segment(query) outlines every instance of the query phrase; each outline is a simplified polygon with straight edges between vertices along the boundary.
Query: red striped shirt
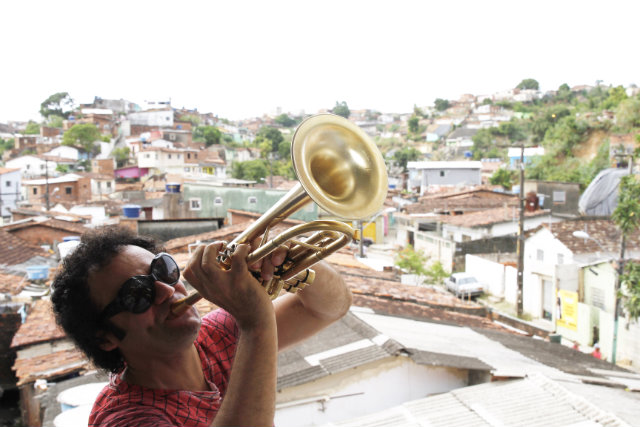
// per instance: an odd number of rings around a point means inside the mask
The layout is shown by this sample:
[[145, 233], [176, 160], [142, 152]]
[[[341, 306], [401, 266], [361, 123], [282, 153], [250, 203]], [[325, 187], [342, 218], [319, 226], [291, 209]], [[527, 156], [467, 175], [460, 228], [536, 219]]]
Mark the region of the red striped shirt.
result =
[[223, 310], [217, 310], [203, 317], [200, 331], [195, 343], [201, 360], [205, 378], [209, 384], [211, 391], [160, 390], [129, 384], [122, 380], [120, 375], [111, 375], [110, 382], [102, 391], [94, 404], [89, 420], [89, 426], [107, 426], [111, 427], [122, 426], [209, 426], [216, 415], [228, 385], [232, 361], [235, 354], [238, 335], [238, 328], [232, 316]]

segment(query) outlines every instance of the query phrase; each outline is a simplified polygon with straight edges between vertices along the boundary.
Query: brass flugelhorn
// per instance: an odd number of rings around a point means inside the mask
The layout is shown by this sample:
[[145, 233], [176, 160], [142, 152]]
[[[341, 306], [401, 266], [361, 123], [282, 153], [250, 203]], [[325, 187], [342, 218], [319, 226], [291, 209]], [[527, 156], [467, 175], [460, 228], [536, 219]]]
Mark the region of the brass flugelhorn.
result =
[[[271, 281], [261, 283], [273, 299], [283, 290], [294, 292], [313, 282], [314, 274], [310, 267], [352, 241], [360, 239], [359, 231], [340, 221], [318, 220], [295, 226], [268, 241], [268, 230], [312, 201], [333, 216], [348, 220], [364, 220], [379, 212], [387, 194], [387, 176], [385, 164], [381, 154], [374, 142], [357, 126], [345, 118], [331, 114], [319, 114], [308, 118], [299, 125], [293, 137], [291, 147], [292, 163], [299, 182], [283, 197], [230, 243], [219, 255], [218, 261], [223, 267], [229, 265], [229, 258], [238, 244], [250, 242], [258, 236], [263, 235], [260, 246], [248, 255], [247, 263], [252, 264], [267, 256], [276, 249], [287, 242], [291, 245], [287, 253], [286, 259]], [[196, 291], [172, 305], [171, 310], [174, 315], [180, 315], [201, 298], [200, 294]], [[302, 241], [295, 237], [316, 232]]]

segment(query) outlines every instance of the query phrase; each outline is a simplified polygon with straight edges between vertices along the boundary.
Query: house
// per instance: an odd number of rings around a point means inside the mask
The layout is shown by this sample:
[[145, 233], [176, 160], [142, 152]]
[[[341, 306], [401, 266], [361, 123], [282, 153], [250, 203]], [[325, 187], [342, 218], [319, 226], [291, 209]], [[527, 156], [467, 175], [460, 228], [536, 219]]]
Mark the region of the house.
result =
[[138, 180], [143, 177], [149, 174], [149, 168], [142, 168], [138, 166], [125, 166], [127, 167], [118, 168], [114, 170], [114, 174], [115, 178], [120, 179], [134, 179]]
[[[540, 325], [584, 346], [590, 346], [599, 341], [604, 358], [611, 358], [614, 325], [613, 318], [613, 302], [615, 298], [615, 270], [612, 263], [618, 259], [620, 249], [619, 244], [620, 232], [612, 221], [607, 219], [579, 219], [541, 225], [538, 229], [529, 231], [524, 248], [523, 309]], [[475, 257], [471, 262], [467, 259], [466, 270], [486, 283], [491, 283], [490, 292], [515, 306], [517, 295], [515, 268]], [[629, 329], [619, 335], [617, 353], [621, 356], [616, 360], [635, 366], [640, 365], [638, 358], [640, 347], [637, 337], [638, 326], [631, 324]], [[627, 238], [625, 258], [635, 259], [640, 257], [640, 233], [636, 232]]]
[[463, 148], [473, 147], [473, 142], [472, 138], [478, 131], [478, 129], [469, 128], [465, 127], [461, 127], [456, 129], [452, 132], [446, 137], [446, 144], [448, 147]]
[[11, 216], [10, 209], [17, 208], [17, 203], [21, 197], [21, 180], [20, 169], [13, 169], [0, 167], [0, 216], [3, 221], [9, 221]]
[[58, 175], [57, 169], [57, 163], [41, 157], [42, 156], [26, 155], [12, 159], [5, 162], [5, 167], [12, 169], [20, 169], [20, 171], [22, 178], [31, 178], [45, 176], [47, 174], [52, 177]]
[[75, 174], [66, 174], [57, 178], [29, 180], [22, 182], [26, 191], [26, 198], [29, 203], [33, 205], [50, 206], [57, 203], [61, 203], [76, 204], [91, 200], [92, 196], [91, 189], [91, 178]]
[[115, 159], [111, 158], [107, 158], [101, 159], [96, 158], [91, 160], [91, 170], [93, 173], [113, 176], [116, 164]]
[[429, 187], [467, 185], [480, 185], [482, 164], [478, 161], [419, 161], [415, 162], [411, 161], [407, 165], [409, 176], [407, 183], [407, 190], [411, 191], [415, 188], [420, 195], [425, 193]]
[[139, 126], [173, 128], [174, 116], [173, 110], [169, 109], [155, 109], [157, 110], [152, 110], [129, 113], [127, 117], [132, 127]]
[[511, 168], [516, 168], [520, 164], [521, 156], [523, 154], [524, 162], [525, 164], [529, 164], [536, 158], [543, 156], [545, 153], [544, 147], [525, 147], [523, 151], [521, 148], [516, 147], [512, 147], [508, 149], [508, 153], [509, 163]]
[[70, 146], [61, 145], [43, 154], [44, 155], [69, 159], [76, 161], [80, 160], [80, 153], [78, 149]]
[[0, 229], [5, 231], [35, 246], [40, 246], [47, 245], [52, 248], [58, 243], [63, 242], [67, 236], [80, 236], [89, 229], [81, 223], [75, 223], [59, 219], [42, 217], [34, 217], [14, 222], [3, 226]]
[[185, 163], [185, 154], [182, 150], [160, 147], [144, 147], [137, 155], [138, 168], [147, 168], [153, 173], [162, 173], [177, 174], [181, 175], [184, 171]]
[[16, 353], [16, 358], [13, 366], [17, 379], [17, 386], [20, 392], [20, 402], [23, 424], [37, 427], [42, 425], [43, 409], [40, 402], [41, 396], [46, 390], [48, 381], [56, 382], [76, 376], [91, 369], [91, 366], [86, 358], [57, 325], [54, 319], [50, 301], [46, 299], [35, 300], [31, 306], [26, 320], [19, 328], [12, 340], [11, 347]]
[[581, 195], [580, 190], [580, 186], [578, 183], [532, 180], [525, 180], [523, 193], [525, 196], [532, 192], [536, 194], [539, 208], [544, 209], [548, 209], [554, 215], [568, 217], [576, 217], [580, 215], [579, 210], [579, 203]]

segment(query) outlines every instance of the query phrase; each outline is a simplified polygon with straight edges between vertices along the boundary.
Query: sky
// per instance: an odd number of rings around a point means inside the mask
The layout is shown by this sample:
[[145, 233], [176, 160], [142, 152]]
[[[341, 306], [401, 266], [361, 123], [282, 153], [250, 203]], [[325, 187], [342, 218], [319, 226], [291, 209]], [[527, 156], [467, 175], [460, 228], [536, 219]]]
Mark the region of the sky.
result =
[[107, 99], [124, 99], [143, 105], [145, 101], [171, 101], [173, 107], [194, 109], [234, 120], [259, 116], [277, 111], [314, 113], [344, 101], [352, 109], [373, 109], [387, 113], [411, 112], [414, 106], [430, 106], [436, 98], [457, 99], [463, 94], [490, 94], [514, 88], [523, 78], [535, 78], [543, 90], [554, 90], [564, 83], [571, 85], [587, 84], [640, 85], [640, 36], [637, 23], [640, 13], [640, 1], [538, 0], [534, 2], [519, 0], [323, 0], [199, 1], [130, 0], [90, 1], [23, 0], [0, 2], [0, 50], [3, 60], [0, 69], [0, 124], [13, 120], [40, 120], [39, 105], [51, 94], [67, 91], [76, 103], [91, 103], [95, 95]]

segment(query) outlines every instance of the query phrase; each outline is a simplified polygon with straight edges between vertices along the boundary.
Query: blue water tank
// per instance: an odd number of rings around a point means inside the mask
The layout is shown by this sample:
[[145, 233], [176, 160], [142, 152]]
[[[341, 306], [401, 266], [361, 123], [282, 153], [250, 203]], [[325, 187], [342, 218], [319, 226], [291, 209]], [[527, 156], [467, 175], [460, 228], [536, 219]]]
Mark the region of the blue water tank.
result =
[[34, 266], [28, 266], [26, 269], [29, 280], [47, 279], [49, 275], [49, 265], [36, 265]]
[[76, 241], [81, 241], [80, 236], [67, 236], [63, 237], [63, 242]]
[[181, 185], [180, 183], [172, 182], [168, 183], [166, 183], [165, 186], [166, 192], [171, 193], [180, 193], [180, 189]]
[[138, 218], [140, 214], [141, 207], [138, 205], [124, 205], [123, 208], [123, 213], [126, 218]]

